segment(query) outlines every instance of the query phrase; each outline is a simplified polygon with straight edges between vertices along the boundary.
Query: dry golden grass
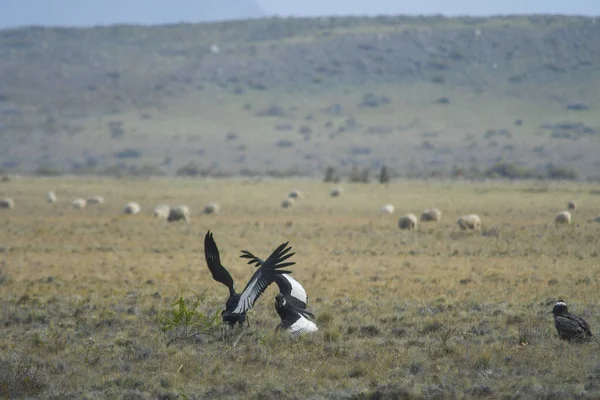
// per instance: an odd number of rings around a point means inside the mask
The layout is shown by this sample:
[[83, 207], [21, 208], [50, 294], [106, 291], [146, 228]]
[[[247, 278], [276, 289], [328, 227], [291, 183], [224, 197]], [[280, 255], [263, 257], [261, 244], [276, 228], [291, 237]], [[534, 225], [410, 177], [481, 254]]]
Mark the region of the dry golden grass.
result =
[[[573, 311], [587, 319], [594, 332], [600, 331], [598, 263], [599, 224], [590, 221], [600, 214], [595, 187], [583, 184], [434, 183], [402, 182], [389, 185], [345, 185], [342, 197], [330, 198], [330, 185], [312, 181], [188, 180], [110, 180], [66, 179], [23, 179], [0, 184], [0, 195], [15, 198], [16, 208], [0, 211], [0, 323], [0, 397], [31, 398], [338, 398], [598, 398], [600, 394], [599, 344], [574, 345], [557, 340], [550, 311], [557, 297], [565, 298]], [[243, 248], [265, 258], [278, 244], [289, 240], [295, 252], [294, 276], [305, 286], [320, 329], [317, 334], [294, 340], [273, 331], [279, 320], [274, 308], [275, 287], [271, 287], [248, 315], [251, 325], [237, 343], [220, 333], [168, 345], [157, 319], [181, 295], [188, 299], [206, 290], [202, 311], [210, 315], [223, 309], [227, 288], [211, 279], [203, 258], [203, 236], [209, 228], [214, 233], [223, 261], [241, 290], [255, 269], [238, 258]], [[399, 231], [397, 217], [431, 207], [442, 209], [442, 222], [421, 224], [416, 232]], [[152, 209], [160, 203], [189, 205], [192, 214], [190, 225], [153, 220]], [[458, 215], [477, 212], [484, 222], [482, 232], [460, 232], [455, 223]], [[554, 227], [554, 216], [574, 198], [573, 226]], [[107, 202], [80, 210], [71, 208], [72, 198], [102, 194]], [[304, 195], [291, 210], [279, 206], [291, 189], [300, 189]], [[141, 204], [141, 215], [123, 216], [123, 206], [131, 200]], [[222, 210], [218, 215], [200, 215], [204, 203], [219, 202]], [[395, 215], [380, 215], [379, 208], [388, 202], [396, 205]], [[46, 204], [46, 192], [55, 189], [59, 202]]]

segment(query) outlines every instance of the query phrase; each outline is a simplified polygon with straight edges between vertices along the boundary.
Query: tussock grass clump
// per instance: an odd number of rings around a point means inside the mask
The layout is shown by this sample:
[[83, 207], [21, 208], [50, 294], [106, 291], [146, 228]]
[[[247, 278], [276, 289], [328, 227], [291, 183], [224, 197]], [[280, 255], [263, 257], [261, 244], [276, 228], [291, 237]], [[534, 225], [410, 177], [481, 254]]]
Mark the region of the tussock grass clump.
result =
[[0, 269], [0, 285], [4, 284], [6, 282], [8, 278], [7, 276], [1, 268]]
[[36, 397], [43, 393], [47, 386], [46, 377], [42, 369], [35, 365], [31, 358], [22, 356], [6, 357], [4, 356], [0, 358], [0, 395], [4, 398], [13, 398]]

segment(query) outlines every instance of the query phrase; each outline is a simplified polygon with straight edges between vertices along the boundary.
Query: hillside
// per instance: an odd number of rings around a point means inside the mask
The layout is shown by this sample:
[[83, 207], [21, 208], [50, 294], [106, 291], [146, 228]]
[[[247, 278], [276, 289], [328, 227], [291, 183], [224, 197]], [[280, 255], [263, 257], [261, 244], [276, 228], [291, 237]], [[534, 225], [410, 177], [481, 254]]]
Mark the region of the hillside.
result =
[[533, 16], [493, 18], [391, 17], [364, 18], [264, 19], [204, 24], [182, 24], [151, 27], [119, 26], [81, 29], [33, 28], [0, 31], [0, 160], [5, 171], [39, 171], [161, 173], [214, 171], [223, 175], [272, 171], [320, 176], [327, 165], [378, 169], [384, 162], [397, 173], [408, 176], [446, 174], [452, 170], [481, 171], [501, 162], [539, 172], [563, 166], [586, 178], [597, 175], [600, 123], [597, 109], [600, 104], [600, 26], [593, 18]]

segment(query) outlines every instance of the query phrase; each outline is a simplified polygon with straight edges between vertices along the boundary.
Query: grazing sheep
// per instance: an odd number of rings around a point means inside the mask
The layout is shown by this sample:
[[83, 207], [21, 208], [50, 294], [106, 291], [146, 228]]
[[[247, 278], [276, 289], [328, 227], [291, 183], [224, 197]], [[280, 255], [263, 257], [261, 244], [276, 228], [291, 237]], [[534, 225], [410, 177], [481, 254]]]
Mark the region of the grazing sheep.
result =
[[88, 198], [87, 201], [88, 204], [102, 204], [104, 203], [104, 199], [102, 196], [96, 195], [98, 196], [93, 196]]
[[576, 208], [576, 203], [573, 201], [569, 201], [567, 206], [568, 210], [575, 210]]
[[206, 205], [205, 206], [203, 212], [205, 214], [217, 214], [220, 210], [220, 205], [214, 202], [212, 202]]
[[330, 196], [333, 197], [337, 197], [341, 195], [343, 191], [344, 190], [340, 187], [335, 187], [337, 188], [333, 188], [330, 192]]
[[412, 230], [416, 229], [418, 221], [418, 220], [415, 214], [411, 213], [410, 213], [403, 216], [399, 219], [398, 224], [399, 228], [403, 230]]
[[473, 230], [480, 229], [481, 227], [481, 219], [478, 215], [474, 214], [468, 214], [470, 215], [465, 215], [458, 218], [457, 223], [462, 230]]
[[289, 208], [293, 207], [295, 203], [293, 198], [287, 198], [282, 201], [281, 206], [283, 208]]
[[380, 212], [383, 214], [393, 214], [395, 210], [395, 207], [391, 204], [386, 204], [381, 207]]
[[49, 191], [47, 194], [47, 202], [51, 204], [55, 203], [57, 200], [56, 194], [52, 191]]
[[134, 215], [140, 213], [141, 209], [140, 205], [138, 203], [134, 202], [128, 202], [124, 208], [124, 213], [128, 215]]
[[15, 203], [13, 199], [11, 198], [3, 198], [5, 199], [0, 199], [0, 209], [11, 209], [15, 207]]
[[298, 199], [298, 198], [302, 197], [302, 194], [300, 190], [294, 189], [288, 194], [288, 198], [294, 199]]
[[87, 203], [85, 199], [81, 198], [76, 198], [78, 199], [73, 200], [72, 205], [75, 209], [82, 209], [86, 207]]
[[555, 220], [555, 224], [560, 225], [566, 224], [570, 224], [571, 222], [571, 215], [569, 211], [561, 211], [556, 215]]
[[168, 222], [172, 222], [184, 220], [186, 223], [190, 223], [189, 222], [190, 211], [188, 207], [184, 205], [181, 205], [170, 209], [167, 219]]
[[170, 208], [169, 206], [165, 204], [161, 204], [154, 208], [153, 215], [156, 218], [164, 219], [165, 221], [169, 216], [170, 212]]
[[420, 221], [423, 222], [439, 222], [441, 219], [441, 212], [439, 209], [435, 208], [430, 208], [423, 211], [420, 217]]

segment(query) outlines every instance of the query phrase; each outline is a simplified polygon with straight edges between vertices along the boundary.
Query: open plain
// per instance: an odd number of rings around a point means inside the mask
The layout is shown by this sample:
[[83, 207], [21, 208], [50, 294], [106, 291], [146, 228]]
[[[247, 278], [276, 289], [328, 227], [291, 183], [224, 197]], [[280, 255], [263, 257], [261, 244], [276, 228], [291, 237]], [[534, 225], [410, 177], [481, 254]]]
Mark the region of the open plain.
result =
[[[311, 399], [586, 398], [600, 398], [600, 344], [573, 344], [558, 340], [550, 311], [558, 297], [567, 301], [571, 311], [587, 319], [594, 333], [600, 331], [598, 261], [600, 224], [593, 221], [600, 213], [597, 185], [578, 183], [400, 181], [389, 184], [345, 184], [342, 196], [329, 197], [330, 184], [307, 180], [212, 180], [172, 179], [22, 178], [0, 183], [0, 197], [13, 197], [16, 207], [0, 211], [0, 398], [173, 399], [184, 398]], [[275, 285], [271, 286], [248, 314], [250, 327], [227, 334], [214, 320], [201, 334], [174, 340], [160, 323], [180, 295], [189, 306], [201, 294], [196, 315], [218, 316], [227, 296], [226, 288], [212, 279], [204, 261], [203, 235], [213, 230], [223, 264], [230, 270], [239, 292], [255, 270], [238, 257], [243, 248], [263, 258], [288, 239], [295, 250], [293, 276], [305, 286], [320, 329], [316, 334], [295, 339], [274, 330], [279, 320], [274, 308]], [[431, 206], [443, 211], [440, 223], [422, 223], [414, 233], [398, 230], [398, 218], [409, 211], [417, 214]], [[160, 203], [190, 206], [191, 223], [170, 223], [152, 218], [152, 209]], [[460, 232], [455, 219], [470, 212], [482, 216], [482, 231]], [[576, 203], [571, 226], [554, 226], [554, 216], [573, 199]], [[102, 195], [106, 202], [75, 210], [70, 204], [74, 198]], [[303, 192], [292, 208], [279, 207], [292, 188]], [[123, 206], [133, 200], [141, 205], [140, 215], [124, 215]], [[212, 215], [201, 214], [204, 204], [218, 201], [222, 210]], [[380, 214], [382, 204], [393, 203], [396, 214]], [[58, 203], [47, 204], [46, 193], [53, 190]]]

